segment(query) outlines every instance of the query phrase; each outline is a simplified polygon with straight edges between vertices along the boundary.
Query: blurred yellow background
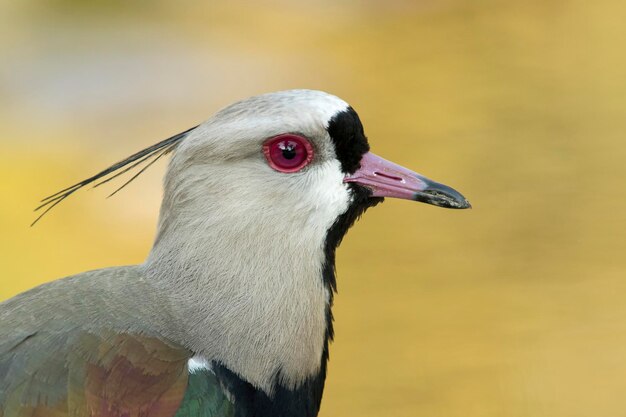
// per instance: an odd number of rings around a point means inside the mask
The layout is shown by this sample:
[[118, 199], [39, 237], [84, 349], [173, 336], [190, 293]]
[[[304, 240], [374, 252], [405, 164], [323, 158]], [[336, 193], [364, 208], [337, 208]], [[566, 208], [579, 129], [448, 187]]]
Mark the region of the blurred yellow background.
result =
[[89, 269], [142, 262], [150, 247], [156, 223], [164, 164], [156, 166], [113, 199], [104, 198], [114, 187], [80, 193], [57, 208], [34, 228], [29, 228], [38, 199], [86, 177], [136, 151], [197, 124], [231, 101], [263, 92], [293, 88], [323, 89], [344, 98], [360, 112], [374, 152], [461, 190], [475, 206], [472, 211], [456, 212], [404, 201], [390, 201], [372, 210], [351, 232], [338, 252], [339, 294], [336, 300], [336, 334], [321, 416], [566, 417], [623, 416], [626, 411], [626, 263], [624, 233], [626, 222], [626, 2], [567, 0], [451, 0], [262, 1], [243, 3], [224, 1], [0, 0], [0, 190], [0, 300], [41, 283]]

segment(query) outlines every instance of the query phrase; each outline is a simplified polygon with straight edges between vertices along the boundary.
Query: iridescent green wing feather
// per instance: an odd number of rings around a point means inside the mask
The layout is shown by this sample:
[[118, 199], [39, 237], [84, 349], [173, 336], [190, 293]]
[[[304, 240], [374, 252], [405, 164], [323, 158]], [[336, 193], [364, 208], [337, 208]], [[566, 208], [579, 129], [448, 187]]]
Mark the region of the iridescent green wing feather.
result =
[[189, 378], [187, 390], [183, 401], [175, 417], [231, 417], [235, 415], [235, 411], [234, 407], [225, 394], [214, 374], [209, 371], [203, 370], [190, 374]]
[[232, 416], [232, 406], [214, 375], [206, 370], [189, 376], [188, 361], [193, 354], [185, 348], [162, 337], [159, 328], [176, 329], [177, 324], [168, 308], [169, 304], [152, 291], [137, 267], [120, 267], [86, 273], [38, 287], [0, 304], [0, 417], [228, 417]]
[[97, 334], [82, 332], [77, 335], [54, 335], [41, 332], [36, 334], [22, 334], [0, 344], [0, 417], [234, 417], [234, 406], [229, 399], [214, 374], [203, 369], [189, 375], [187, 367], [189, 351], [153, 337], [128, 334]]
[[171, 417], [175, 415], [184, 397], [188, 381], [187, 361], [190, 354], [184, 349], [152, 337], [128, 334], [95, 334], [82, 332], [77, 335], [53, 335], [42, 332], [14, 342], [12, 347], [3, 344], [0, 353], [0, 374], [4, 377], [0, 382], [0, 417]]

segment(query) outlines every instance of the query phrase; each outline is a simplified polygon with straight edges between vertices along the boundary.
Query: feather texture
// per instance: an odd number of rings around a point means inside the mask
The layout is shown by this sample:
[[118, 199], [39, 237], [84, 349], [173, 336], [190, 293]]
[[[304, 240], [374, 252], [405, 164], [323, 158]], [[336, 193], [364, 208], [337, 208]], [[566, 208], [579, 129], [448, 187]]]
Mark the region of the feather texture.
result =
[[211, 372], [206, 369], [190, 374], [188, 385], [183, 401], [175, 417], [231, 417], [235, 416], [235, 405], [229, 400], [216, 376]]
[[[123, 267], [90, 272], [41, 286], [1, 304], [0, 317], [0, 417], [174, 417], [228, 417], [232, 415], [232, 407], [216, 378], [207, 372], [195, 374], [190, 378], [187, 365], [192, 352], [172, 340], [176, 337], [177, 322], [171, 315], [166, 301], [153, 293], [142, 278], [140, 267]], [[51, 305], [58, 305], [55, 310], [47, 309]]]

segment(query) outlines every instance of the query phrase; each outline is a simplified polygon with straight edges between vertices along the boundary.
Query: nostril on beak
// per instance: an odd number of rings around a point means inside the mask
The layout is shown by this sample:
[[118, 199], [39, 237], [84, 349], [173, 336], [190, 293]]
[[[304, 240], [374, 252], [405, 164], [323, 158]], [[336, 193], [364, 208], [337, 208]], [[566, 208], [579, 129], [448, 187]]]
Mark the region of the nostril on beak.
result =
[[400, 177], [387, 174], [384, 173], [379, 171], [375, 171], [374, 174], [374, 175], [379, 176], [396, 181], [403, 182], [404, 182], [404, 179]]

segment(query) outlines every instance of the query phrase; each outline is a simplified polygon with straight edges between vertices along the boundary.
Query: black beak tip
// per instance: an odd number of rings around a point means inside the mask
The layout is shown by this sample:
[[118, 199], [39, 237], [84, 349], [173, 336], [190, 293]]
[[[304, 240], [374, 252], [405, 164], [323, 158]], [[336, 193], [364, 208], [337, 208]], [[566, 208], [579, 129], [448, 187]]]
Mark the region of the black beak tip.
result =
[[443, 184], [433, 182], [429, 182], [427, 188], [422, 191], [416, 193], [414, 199], [416, 201], [422, 202], [440, 207], [454, 209], [470, 209], [472, 207], [468, 200], [460, 193], [452, 188]]

